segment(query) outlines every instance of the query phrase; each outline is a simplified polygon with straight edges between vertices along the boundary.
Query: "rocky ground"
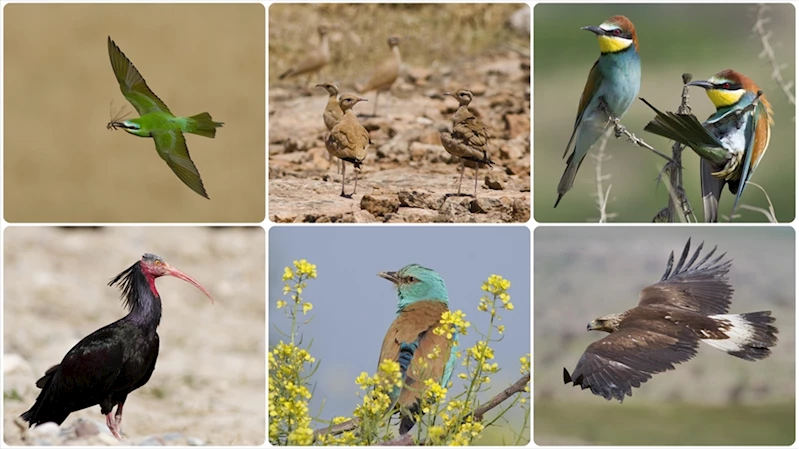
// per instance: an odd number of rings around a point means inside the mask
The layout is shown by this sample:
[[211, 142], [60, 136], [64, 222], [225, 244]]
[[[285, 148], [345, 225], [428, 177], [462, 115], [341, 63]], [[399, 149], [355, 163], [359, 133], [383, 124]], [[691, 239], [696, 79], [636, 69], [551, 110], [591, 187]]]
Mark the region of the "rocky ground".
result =
[[[369, 131], [372, 143], [360, 174], [356, 194], [350, 199], [340, 197], [341, 175], [337, 173], [336, 161], [329, 160], [323, 140], [326, 130], [321, 116], [329, 95], [320, 88], [311, 90], [283, 85], [270, 87], [269, 138], [269, 219], [276, 222], [526, 222], [530, 217], [530, 76], [529, 55], [510, 49], [503, 49], [456, 66], [422, 67], [406, 66], [404, 76], [396, 82], [390, 94], [381, 94], [376, 117], [372, 116], [375, 93], [363, 94], [369, 101], [360, 103], [354, 109], [364, 127]], [[457, 196], [460, 160], [448, 154], [441, 145], [440, 132], [451, 131], [453, 115], [458, 105], [455, 99], [441, 93], [462, 87], [470, 89], [476, 96], [469, 107], [487, 126], [492, 137], [490, 156], [496, 164], [479, 172], [477, 199], [471, 196], [474, 190], [474, 169], [467, 168], [463, 179], [462, 196]], [[352, 165], [348, 163], [346, 191], [351, 192], [355, 174]], [[456, 80], [473, 80], [464, 85]]]
[[[17, 227], [4, 232], [3, 413], [3, 439], [5, 444], [45, 446], [72, 445], [261, 445], [265, 439], [265, 236], [262, 228], [140, 227], [87, 228]], [[162, 298], [163, 316], [159, 327], [160, 349], [155, 371], [148, 383], [128, 396], [125, 404], [121, 444], [109, 433], [98, 405], [71, 414], [60, 427], [50, 423], [30, 429], [17, 417], [33, 404], [40, 390], [34, 384], [47, 368], [58, 363], [74, 344], [93, 331], [126, 315], [117, 289], [106, 285], [109, 279], [135, 262], [143, 252], [154, 252], [204, 285], [215, 299], [214, 305], [193, 286], [171, 277], [160, 278], [156, 284]]]

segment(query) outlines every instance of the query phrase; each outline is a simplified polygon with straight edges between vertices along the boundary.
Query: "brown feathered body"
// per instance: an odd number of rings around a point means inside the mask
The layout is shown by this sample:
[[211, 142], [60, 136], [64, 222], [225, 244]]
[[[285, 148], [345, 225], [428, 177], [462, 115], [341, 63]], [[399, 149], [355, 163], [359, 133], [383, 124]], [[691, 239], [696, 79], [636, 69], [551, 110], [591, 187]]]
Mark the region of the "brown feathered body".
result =
[[327, 28], [321, 25], [318, 30], [320, 40], [319, 47], [309, 50], [299, 62], [280, 75], [278, 79], [284, 79], [306, 74], [310, 76], [311, 74], [320, 72], [323, 67], [329, 63], [330, 59], [329, 42], [328, 44]]
[[774, 320], [769, 311], [727, 315], [733, 291], [726, 277], [732, 262], [723, 260], [724, 254], [711, 261], [715, 247], [697, 263], [702, 247], [701, 243], [689, 261], [690, 239], [676, 267], [672, 253], [661, 281], [642, 290], [638, 306], [627, 311], [598, 318], [588, 324], [587, 329], [603, 331], [611, 334], [587, 346], [571, 375], [564, 367], [563, 374], [565, 384], [571, 382], [609, 400], [615, 398], [621, 403], [625, 396], [632, 396], [632, 388], [639, 387], [657, 373], [673, 369], [675, 365], [686, 361], [695, 356], [700, 341], [742, 359], [751, 361], [760, 360], [770, 355], [770, 348], [777, 343], [777, 330], [772, 324]]
[[380, 64], [365, 84], [357, 87], [358, 93], [365, 93], [373, 90], [382, 91], [389, 90], [399, 76], [402, 64], [399, 46], [399, 37], [389, 37], [388, 43], [392, 56]]
[[317, 87], [323, 87], [330, 94], [323, 113], [323, 120], [329, 132], [331, 131], [337, 122], [343, 117], [344, 113], [340, 106], [338, 98], [338, 87], [333, 83], [318, 84]]
[[353, 163], [358, 169], [367, 155], [367, 151], [370, 140], [368, 131], [360, 124], [352, 109], [352, 105], [349, 105], [347, 95], [342, 95], [339, 104], [343, 112], [343, 116], [335, 124], [330, 131], [325, 141], [326, 147], [330, 154], [345, 161]]
[[[378, 364], [386, 359], [399, 362], [400, 354], [400, 344], [419, 340], [419, 345], [414, 354], [405, 377], [404, 385], [396, 399], [404, 416], [417, 413], [420, 394], [425, 388], [424, 381], [428, 379], [434, 379], [438, 382], [442, 377], [451, 352], [451, 341], [444, 336], [435, 335], [433, 329], [439, 326], [442, 314], [448, 310], [447, 304], [439, 301], [419, 301], [405, 307], [399, 314], [389, 328], [384, 338]], [[413, 420], [403, 418], [407, 427], [413, 426]], [[429, 354], [438, 354], [431, 358]]]

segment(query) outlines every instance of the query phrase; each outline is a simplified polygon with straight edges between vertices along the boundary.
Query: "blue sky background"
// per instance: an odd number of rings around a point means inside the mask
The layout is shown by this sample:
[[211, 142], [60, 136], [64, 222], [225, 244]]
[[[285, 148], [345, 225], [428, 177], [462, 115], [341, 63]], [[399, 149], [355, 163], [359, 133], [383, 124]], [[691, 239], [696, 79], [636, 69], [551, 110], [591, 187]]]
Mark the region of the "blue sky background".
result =
[[[471, 323], [482, 331], [487, 330], [488, 314], [477, 311], [482, 282], [492, 274], [499, 274], [513, 282], [509, 293], [516, 310], [501, 312], [506, 330], [505, 339], [492, 344], [497, 362], [502, 369], [492, 380], [492, 390], [484, 396], [486, 400], [520, 378], [519, 357], [530, 352], [530, 246], [530, 231], [524, 227], [431, 226], [381, 227], [298, 226], [271, 228], [269, 236], [269, 347], [282, 339], [275, 326], [286, 332], [290, 327], [290, 321], [274, 304], [283, 297], [281, 277], [284, 267], [303, 257], [317, 266], [318, 277], [310, 281], [302, 296], [314, 305], [312, 322], [302, 327], [303, 342], [313, 342], [311, 354], [322, 363], [314, 378], [316, 383], [310, 411], [313, 416], [325, 400], [320, 418], [327, 419], [341, 415], [349, 416], [360, 401], [354, 380], [363, 371], [374, 373], [383, 338], [396, 313], [396, 291], [390, 282], [377, 276], [379, 271], [395, 271], [410, 263], [417, 263], [437, 271], [443, 278], [448, 289], [451, 310], [462, 309]], [[473, 328], [461, 344], [465, 347], [472, 346], [478, 337]], [[453, 377], [455, 391], [461, 391], [461, 381], [455, 377], [463, 368], [458, 366]]]

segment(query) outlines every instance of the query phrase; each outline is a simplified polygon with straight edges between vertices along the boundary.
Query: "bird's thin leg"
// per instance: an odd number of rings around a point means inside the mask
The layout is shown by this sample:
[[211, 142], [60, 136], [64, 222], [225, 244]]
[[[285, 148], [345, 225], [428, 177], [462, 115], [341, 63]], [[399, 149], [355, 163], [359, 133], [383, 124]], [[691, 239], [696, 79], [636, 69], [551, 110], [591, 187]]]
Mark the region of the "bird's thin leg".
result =
[[462, 180], [464, 175], [465, 167], [465, 160], [463, 159], [461, 159], [461, 172], [459, 182], [458, 190], [457, 195], [460, 196], [461, 192], [461, 188]]
[[118, 439], [116, 440], [122, 441], [122, 438], [119, 432], [119, 427], [116, 421], [111, 412], [106, 415], [106, 423], [113, 436]]
[[342, 178], [342, 184], [341, 195], [342, 197], [346, 197], [344, 189], [345, 181], [346, 164], [345, 166], [343, 159], [341, 164], [342, 170], [341, 174]]
[[479, 163], [478, 162], [475, 166], [475, 177], [474, 194], [474, 198], [478, 197], [477, 196], [478, 178], [479, 167]]
[[375, 103], [374, 107], [373, 116], [377, 117], [377, 112], [379, 93], [381, 91], [377, 90], [376, 89], [376, 94]]
[[356, 175], [355, 178], [354, 188], [353, 191], [352, 195], [355, 195], [357, 189], [358, 175], [359, 169], [355, 168], [354, 170]]
[[117, 409], [115, 415], [115, 419], [117, 426], [121, 426], [123, 409], [124, 403], [124, 399], [122, 402], [118, 404]]

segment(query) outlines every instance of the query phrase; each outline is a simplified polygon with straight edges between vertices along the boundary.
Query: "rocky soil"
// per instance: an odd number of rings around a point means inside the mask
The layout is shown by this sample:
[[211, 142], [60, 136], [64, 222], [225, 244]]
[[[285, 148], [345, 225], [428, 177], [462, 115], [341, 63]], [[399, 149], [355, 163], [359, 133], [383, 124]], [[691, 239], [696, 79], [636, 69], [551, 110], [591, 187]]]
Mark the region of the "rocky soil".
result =
[[[309, 90], [303, 87], [275, 86], [270, 87], [269, 138], [269, 219], [276, 222], [526, 222], [530, 217], [530, 68], [528, 55], [504, 48], [463, 65], [431, 68], [406, 65], [403, 77], [396, 82], [390, 94], [381, 94], [376, 117], [372, 116], [375, 93], [363, 94], [369, 101], [360, 103], [353, 109], [369, 133], [373, 144], [359, 174], [357, 193], [350, 199], [340, 197], [341, 175], [337, 173], [336, 161], [330, 161], [322, 139], [326, 130], [321, 116], [329, 95], [321, 88]], [[460, 173], [460, 160], [448, 154], [440, 144], [440, 132], [452, 130], [452, 116], [459, 105], [455, 99], [441, 94], [462, 87], [470, 89], [476, 95], [469, 108], [488, 126], [492, 139], [490, 156], [496, 164], [479, 172], [477, 199], [471, 196], [474, 190], [474, 169], [466, 168], [460, 197], [456, 195]], [[346, 192], [351, 193], [355, 174], [352, 165], [348, 163]], [[343, 85], [342, 92], [352, 91]], [[466, 84], [456, 80], [471, 80]]]

